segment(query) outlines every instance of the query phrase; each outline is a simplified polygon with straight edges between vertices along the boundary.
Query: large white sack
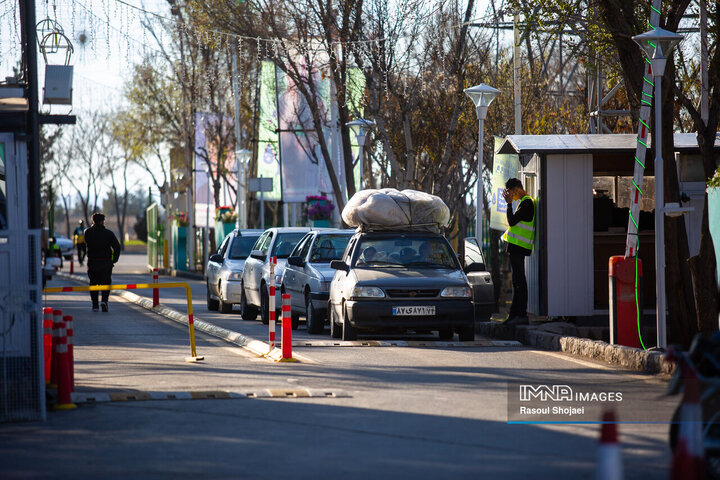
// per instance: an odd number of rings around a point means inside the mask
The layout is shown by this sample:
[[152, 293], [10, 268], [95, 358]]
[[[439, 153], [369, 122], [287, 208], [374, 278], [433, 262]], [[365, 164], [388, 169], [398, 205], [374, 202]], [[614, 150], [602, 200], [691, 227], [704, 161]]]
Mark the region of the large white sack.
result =
[[450, 220], [450, 210], [439, 197], [415, 190], [405, 190], [401, 192], [395, 189], [387, 188], [377, 190], [373, 189], [363, 190], [355, 194], [349, 201], [342, 213], [342, 217], [345, 223], [351, 227], [370, 228], [407, 229], [436, 230], [447, 226]]

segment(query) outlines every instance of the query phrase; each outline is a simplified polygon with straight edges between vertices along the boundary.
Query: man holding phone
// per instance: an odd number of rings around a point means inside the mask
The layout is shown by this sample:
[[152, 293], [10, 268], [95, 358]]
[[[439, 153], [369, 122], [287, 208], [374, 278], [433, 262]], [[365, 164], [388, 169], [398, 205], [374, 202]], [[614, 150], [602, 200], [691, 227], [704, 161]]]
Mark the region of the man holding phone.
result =
[[[525, 190], [521, 181], [516, 178], [510, 178], [506, 183], [503, 197], [508, 206], [506, 210], [507, 220], [509, 227], [501, 238], [508, 243], [508, 249], [512, 274], [513, 298], [508, 318], [504, 323], [512, 325], [529, 324], [527, 313], [528, 290], [525, 272], [525, 258], [532, 253], [535, 231], [535, 208], [534, 201]], [[512, 203], [519, 200], [520, 202], [514, 212]]]

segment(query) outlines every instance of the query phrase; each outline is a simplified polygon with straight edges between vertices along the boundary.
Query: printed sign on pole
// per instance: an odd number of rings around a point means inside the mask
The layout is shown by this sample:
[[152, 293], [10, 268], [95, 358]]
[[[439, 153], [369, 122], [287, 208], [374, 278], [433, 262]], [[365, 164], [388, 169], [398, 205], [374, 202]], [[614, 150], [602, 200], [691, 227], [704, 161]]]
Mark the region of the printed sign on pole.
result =
[[[495, 154], [494, 156], [492, 183], [492, 194], [490, 208], [491, 215], [490, 220], [490, 228], [498, 230], [505, 231], [508, 227], [506, 216], [507, 205], [502, 195], [502, 192], [508, 179], [515, 177], [517, 178], [520, 166], [518, 154]], [[500, 147], [504, 140], [504, 138], [495, 136], [494, 149], [496, 150]]]

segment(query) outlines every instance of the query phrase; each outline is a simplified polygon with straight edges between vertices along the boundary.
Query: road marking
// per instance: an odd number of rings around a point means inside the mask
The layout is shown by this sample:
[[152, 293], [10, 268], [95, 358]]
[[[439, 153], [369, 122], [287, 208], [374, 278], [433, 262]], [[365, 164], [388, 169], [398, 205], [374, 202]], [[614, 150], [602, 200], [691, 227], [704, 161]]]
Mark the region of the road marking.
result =
[[76, 404], [87, 404], [117, 402], [128, 402], [158, 400], [196, 400], [219, 399], [250, 399], [273, 398], [351, 398], [350, 394], [345, 391], [330, 389], [280, 388], [267, 388], [241, 392], [233, 391], [192, 391], [170, 392], [146, 392], [142, 391], [99, 393], [88, 393], [76, 392], [72, 393], [72, 402]]

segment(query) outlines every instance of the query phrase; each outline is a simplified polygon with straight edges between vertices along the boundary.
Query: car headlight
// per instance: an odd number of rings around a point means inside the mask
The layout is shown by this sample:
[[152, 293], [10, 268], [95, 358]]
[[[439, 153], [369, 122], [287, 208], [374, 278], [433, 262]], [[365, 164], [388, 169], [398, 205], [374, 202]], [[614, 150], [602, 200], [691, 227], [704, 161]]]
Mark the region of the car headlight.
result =
[[381, 298], [385, 297], [385, 293], [379, 287], [365, 286], [362, 286], [354, 288], [352, 296], [359, 298]]
[[441, 297], [467, 298], [471, 297], [471, 289], [468, 287], [454, 286], [452, 287], [447, 287], [443, 289], [441, 293]]
[[235, 280], [239, 281], [243, 279], [242, 278], [243, 272], [241, 271], [239, 272], [231, 272], [228, 277], [228, 280]]

